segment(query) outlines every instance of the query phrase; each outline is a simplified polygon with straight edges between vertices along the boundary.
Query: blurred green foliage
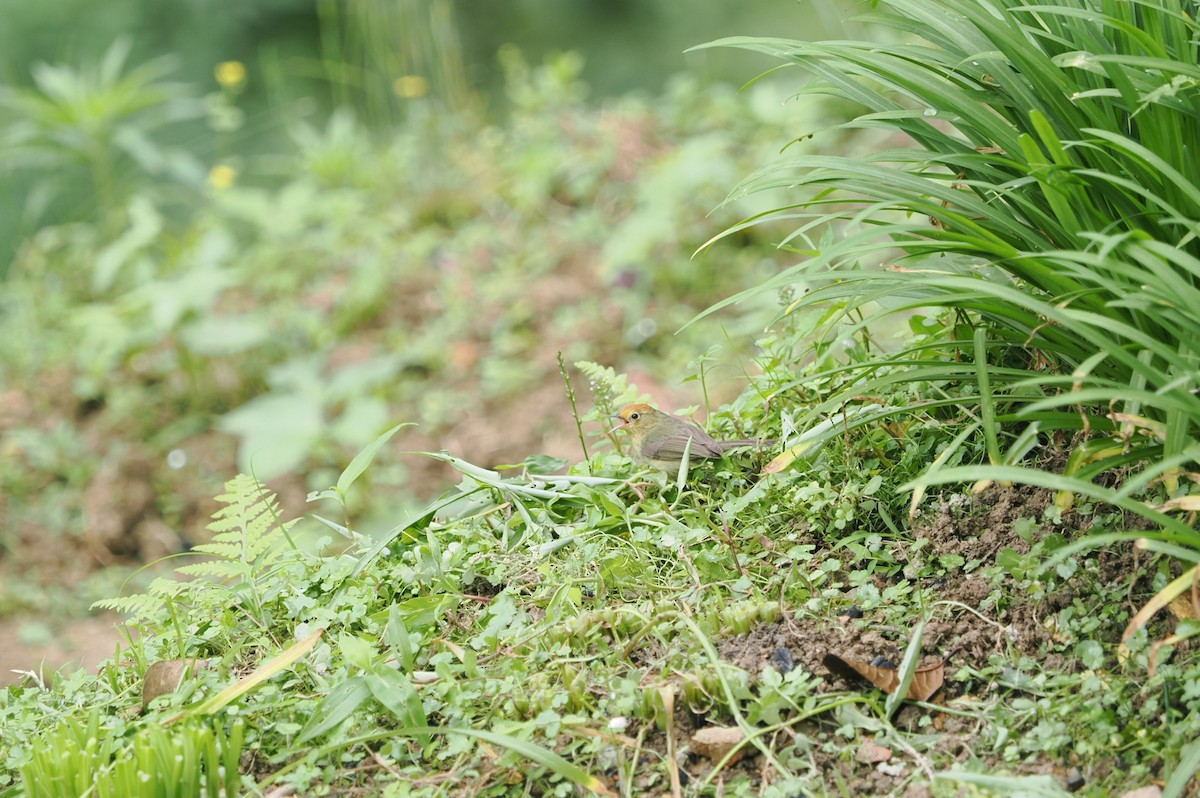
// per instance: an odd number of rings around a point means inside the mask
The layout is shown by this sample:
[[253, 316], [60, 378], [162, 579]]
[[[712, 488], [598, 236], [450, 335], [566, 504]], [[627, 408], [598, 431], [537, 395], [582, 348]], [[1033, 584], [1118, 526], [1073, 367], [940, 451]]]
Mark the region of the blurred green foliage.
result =
[[665, 0], [576, 0], [572, 2], [521, 0], [505, 3], [501, 14], [489, 0], [458, 0], [454, 4], [470, 81], [497, 94], [503, 87], [491, 70], [494, 52], [506, 43], [518, 44], [534, 60], [558, 51], [580, 52], [586, 60], [582, 77], [598, 96], [611, 96], [635, 90], [659, 91], [667, 77], [683, 71], [710, 80], [741, 82], [767, 61], [731, 51], [685, 52], [699, 43], [731, 33], [767, 35], [784, 28], [814, 38], [843, 35], [853, 4], [820, 0], [778, 3], [759, 0], [737, 3], [682, 3]]
[[[137, 174], [169, 184], [194, 183], [198, 164], [274, 153], [286, 146], [287, 131], [299, 120], [319, 124], [337, 109], [350, 110], [373, 130], [385, 130], [436, 111], [468, 116], [506, 109], [504, 69], [497, 68], [497, 54], [514, 43], [536, 61], [568, 50], [582, 54], [583, 78], [600, 97], [642, 88], [657, 94], [672, 75], [684, 69], [707, 80], [737, 80], [750, 72], [743, 53], [683, 53], [691, 45], [728, 32], [767, 33], [780, 23], [780, 8], [763, 0], [728, 8], [715, 3], [700, 11], [661, 0], [639, 3], [514, 3], [497, 10], [473, 0], [250, 0], [214, 12], [192, 0], [119, 0], [101, 5], [73, 0], [33, 5], [0, 0], [0, 84], [11, 97], [0, 109], [0, 129], [23, 128], [0, 137], [0, 278], [20, 241], [43, 225], [85, 219], [110, 211], [124, 181]], [[161, 124], [127, 125], [127, 100], [144, 101], [166, 71], [196, 88], [195, 98], [173, 94], [170, 106], [153, 108]], [[31, 144], [52, 142], [52, 148], [71, 150], [87, 169], [88, 191], [77, 192], [78, 177], [71, 172], [31, 175]], [[784, 9], [814, 35], [839, 28], [841, 13], [832, 0], [821, 0]], [[32, 143], [26, 116], [36, 96], [56, 118], [41, 120]], [[111, 136], [132, 163], [106, 163], [103, 136]], [[127, 85], [107, 85], [105, 75], [122, 62], [143, 65], [122, 75]], [[245, 79], [233, 88], [221, 79], [222, 66], [232, 63], [244, 70]]]
[[[29, 4], [0, 0], [0, 54], [0, 82], [7, 100], [0, 109], [0, 172], [3, 176], [0, 205], [0, 278], [4, 275], [20, 241], [44, 224], [89, 219], [109, 211], [128, 180], [194, 182], [198, 164], [209, 163], [226, 144], [211, 134], [223, 128], [218, 91], [201, 103], [201, 96], [218, 90], [213, 68], [224, 61], [257, 62], [260, 55], [313, 53], [318, 38], [316, 20], [310, 4], [293, 0], [259, 0], [235, 4], [213, 14], [207, 6], [185, 0], [124, 0], [103, 4], [67, 0], [51, 3]], [[237, 140], [239, 150], [259, 153], [277, 145], [279, 124], [270, 119], [266, 82], [255, 79], [245, 100], [254, 122]], [[46, 168], [31, 174], [41, 152], [30, 145], [48, 145], [60, 163], [68, 151], [84, 173], [83, 181], [72, 169], [50, 175]], [[279, 95], [279, 101], [320, 91], [317, 81], [297, 74], [289, 82], [299, 92]], [[192, 97], [163, 82], [167, 74], [192, 86]], [[39, 102], [45, 107], [31, 117], [29, 105]], [[103, 160], [120, 152], [129, 160]], [[187, 196], [172, 196], [171, 201], [189, 203]]]
[[[75, 578], [124, 554], [150, 558], [172, 552], [206, 512], [213, 486], [237, 467], [283, 485], [293, 500], [330, 483], [352, 453], [398, 420], [420, 423], [396, 438], [399, 449], [453, 450], [486, 465], [517, 461], [547, 445], [562, 457], [574, 436], [555, 355], [645, 369], [665, 386], [694, 375], [693, 361], [724, 340], [727, 383], [752, 368], [753, 340], [770, 296], [676, 334], [698, 310], [777, 269], [770, 226], [692, 260], [690, 254], [725, 221], [757, 212], [754, 202], [738, 203], [711, 217], [727, 186], [776, 149], [798, 109], [768, 84], [754, 88], [748, 104], [732, 90], [681, 77], [658, 96], [587, 105], [579, 58], [567, 54], [533, 67], [513, 48], [501, 54], [511, 111], [502, 122], [427, 113], [384, 138], [342, 111], [323, 124], [294, 123], [288, 149], [272, 158], [229, 158], [200, 176], [170, 183], [129, 157], [130, 169], [107, 192], [121, 198], [91, 220], [44, 226], [23, 244], [0, 300], [0, 440], [0, 512], [6, 519], [0, 539], [14, 573], [0, 605], [39, 599], [27, 584]], [[370, 482], [358, 486], [362, 524], [389, 525], [396, 505], [412, 506], [448, 477], [438, 464], [407, 460], [394, 449], [380, 454]], [[122, 67], [118, 50], [101, 80], [77, 80], [99, 105], [110, 104], [114, 86], [132, 85], [152, 99], [136, 108], [191, 104], [196, 92], [135, 64]], [[154, 142], [157, 115], [112, 113], [132, 141]], [[126, 157], [114, 134], [81, 148], [90, 157]], [[36, 549], [52, 555], [35, 567], [24, 557]], [[176, 213], [168, 199], [187, 195]]]
[[[292, 499], [327, 483], [350, 453], [397, 419], [421, 422], [411, 448], [452, 448], [483, 462], [518, 461], [564, 426], [554, 355], [641, 367], [667, 385], [690, 376], [689, 365], [722, 336], [727, 358], [749, 364], [753, 302], [712, 327], [673, 334], [698, 310], [776, 267], [768, 231], [743, 238], [718, 257], [688, 258], [723, 223], [707, 215], [754, 162], [771, 155], [797, 111], [766, 84], [753, 90], [749, 114], [731, 88], [693, 77], [667, 80], [683, 48], [705, 37], [697, 24], [731, 24], [727, 12], [685, 14], [666, 3], [596, 7], [569, 16], [524, 4], [497, 15], [445, 0], [254, 1], [218, 12], [185, 0], [26, 5], [0, 0], [7, 24], [0, 31], [0, 210], [0, 552], [10, 573], [0, 605], [60, 606], [64, 597], [25, 589], [38, 584], [73, 584], [125, 556], [152, 558], [177, 550], [207, 511], [214, 487], [236, 467], [289, 481]], [[411, 505], [447, 476], [436, 464], [413, 465], [394, 455], [382, 458], [374, 479], [409, 490], [394, 501]], [[528, 43], [535, 66], [508, 40], [526, 26], [543, 40]], [[655, 90], [598, 104], [592, 97], [635, 85]], [[629, 49], [657, 27], [671, 32], [662, 47]], [[729, 219], [770, 206], [768, 198], [721, 211]], [[588, 52], [539, 55], [573, 42], [589, 45]], [[605, 34], [575, 42], [563, 31]], [[643, 58], [635, 76], [623, 65]]]
[[[95, 218], [107, 223], [130, 190], [141, 189], [163, 204], [175, 200], [167, 186], [196, 188], [203, 182], [204, 170], [198, 158], [182, 149], [161, 146], [162, 129], [204, 116], [204, 106], [184, 85], [164, 80], [172, 70], [169, 59], [161, 58], [131, 68], [126, 63], [131, 40], [122, 38], [113, 43], [96, 63], [78, 67], [36, 64], [32, 72], [34, 87], [26, 89], [0, 86], [0, 106], [14, 119], [0, 142], [0, 162], [7, 171], [30, 176], [22, 216], [34, 224], [47, 217], [60, 219]], [[110, 280], [111, 258], [96, 270], [97, 287], [104, 288]], [[152, 236], [156, 231], [137, 225], [136, 237]]]

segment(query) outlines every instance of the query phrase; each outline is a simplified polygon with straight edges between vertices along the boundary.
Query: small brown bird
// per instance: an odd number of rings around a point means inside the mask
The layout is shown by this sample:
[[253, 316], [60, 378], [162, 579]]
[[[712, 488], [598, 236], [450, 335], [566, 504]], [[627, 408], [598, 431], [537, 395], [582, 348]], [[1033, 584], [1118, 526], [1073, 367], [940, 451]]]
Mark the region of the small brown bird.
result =
[[694, 462], [703, 459], [720, 459], [727, 450], [742, 447], [771, 446], [777, 441], [752, 439], [725, 441], [719, 441], [698, 426], [673, 416], [661, 412], [645, 404], [634, 404], [623, 407], [614, 418], [623, 422], [614, 429], [622, 429], [628, 432], [632, 440], [632, 455], [639, 461], [666, 471], [674, 471], [679, 468], [689, 437], [691, 442], [688, 452], [689, 461]]

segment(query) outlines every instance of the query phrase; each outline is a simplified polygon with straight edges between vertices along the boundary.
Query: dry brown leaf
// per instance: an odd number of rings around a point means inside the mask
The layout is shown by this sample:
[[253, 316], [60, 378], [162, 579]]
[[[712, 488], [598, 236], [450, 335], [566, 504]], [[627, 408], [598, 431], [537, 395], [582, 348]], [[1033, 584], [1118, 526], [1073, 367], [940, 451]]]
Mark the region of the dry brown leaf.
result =
[[1156, 506], [1153, 508], [1163, 513], [1174, 511], [1195, 512], [1200, 511], [1200, 494], [1190, 494], [1185, 496], [1173, 498], [1162, 504]]
[[[852, 680], [857, 676], [865, 679], [878, 688], [889, 694], [894, 693], [900, 685], [899, 673], [893, 669], [876, 666], [851, 658], [845, 658], [833, 653], [827, 653], [822, 662], [830, 672], [845, 679]], [[944, 682], [945, 661], [929, 666], [917, 669], [910, 684], [906, 698], [910, 700], [926, 701], [938, 691]]]
[[909, 688], [907, 698], [911, 700], [927, 701], [940, 689], [944, 682], [945, 672], [945, 662], [941, 661], [933, 665], [917, 669]]
[[762, 475], [767, 475], [777, 473], [782, 471], [794, 462], [802, 451], [808, 447], [806, 445], [792, 448], [785, 451], [776, 457], [762, 469]]
[[1150, 647], [1147, 663], [1147, 672], [1148, 676], [1153, 677], [1156, 673], [1160, 653], [1163, 648], [1174, 646], [1186, 639], [1185, 636], [1176, 634], [1153, 642]]
[[1197, 582], [1200, 578], [1200, 567], [1194, 566], [1178, 577], [1152, 597], [1130, 620], [1123, 634], [1118, 650], [1118, 660], [1124, 663], [1131, 653], [1127, 644], [1130, 638], [1140, 629], [1160, 610], [1171, 605], [1176, 599], [1195, 592]]
[[[697, 730], [692, 736], [691, 741], [692, 750], [699, 755], [714, 761], [719, 761], [728, 754], [731, 750], [745, 741], [745, 734], [740, 728], [711, 726]], [[742, 758], [746, 752], [747, 748], [742, 746], [731, 758], [729, 764], [733, 764]]]
[[1155, 421], [1143, 416], [1117, 412], [1107, 414], [1109, 418], [1119, 424], [1127, 425], [1142, 432], [1148, 437], [1161, 441], [1165, 439], [1166, 427], [1163, 423]]
[[209, 665], [210, 660], [196, 660], [177, 659], [153, 662], [148, 668], [143, 680], [142, 705], [143, 711], [152, 700], [160, 696], [172, 693], [179, 687], [184, 677], [189, 671], [193, 675], [200, 669]]
[[682, 798], [682, 784], [676, 754], [676, 745], [674, 727], [674, 706], [676, 690], [675, 685], [666, 685], [658, 688], [658, 692], [663, 704], [665, 729], [667, 737], [667, 756], [666, 760], [670, 782], [672, 798]]
[[1184, 620], [1193, 620], [1197, 619], [1197, 609], [1190, 593], [1186, 593], [1178, 596], [1171, 600], [1168, 607], [1172, 613], [1176, 618]]

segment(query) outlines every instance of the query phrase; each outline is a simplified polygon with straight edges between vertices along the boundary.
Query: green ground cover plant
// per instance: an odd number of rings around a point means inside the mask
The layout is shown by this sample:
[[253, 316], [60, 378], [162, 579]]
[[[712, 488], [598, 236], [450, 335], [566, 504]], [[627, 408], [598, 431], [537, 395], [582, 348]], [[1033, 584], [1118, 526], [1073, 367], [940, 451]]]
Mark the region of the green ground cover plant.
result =
[[[774, 451], [739, 453], [680, 475], [638, 469], [610, 430], [612, 412], [648, 388], [589, 349], [561, 346], [549, 363], [565, 428], [587, 455], [575, 463], [540, 452], [487, 464], [435, 446], [416, 456], [451, 470], [458, 484], [428, 502], [359, 507], [363, 489], [402, 480], [394, 447], [410, 430], [379, 410], [337, 452], [365, 445], [353, 460], [329, 455], [303, 481], [319, 509], [298, 521], [256, 477], [229, 481], [196, 562], [101, 604], [126, 614], [135, 632], [97, 677], [77, 672], [45, 685], [31, 679], [0, 694], [0, 796], [22, 795], [46, 748], [83, 730], [105, 756], [147, 740], [235, 741], [241, 792], [347, 795], [1110, 796], [1154, 784], [1169, 798], [1191, 794], [1200, 759], [1200, 675], [1193, 650], [1195, 385], [1193, 142], [1196, 23], [1180, 2], [889, 0], [877, 12], [895, 34], [872, 43], [727, 40], [780, 57], [817, 77], [807, 88], [856, 109], [835, 133], [886, 146], [869, 157], [799, 154], [752, 177], [730, 198], [744, 219], [721, 238], [742, 243], [733, 265], [758, 264], [760, 238], [783, 237], [794, 269], [755, 280], [752, 266], [708, 280], [748, 315], [781, 309], [755, 340], [752, 375], [736, 399], [709, 402], [711, 359], [692, 353], [687, 375], [704, 389], [706, 428], [718, 438], [779, 438]], [[229, 405], [224, 424], [245, 441], [273, 416], [339, 418], [356, 398], [405, 396], [427, 424], [464, 407], [429, 364], [465, 328], [520, 360], [540, 318], [534, 310], [469, 326], [489, 297], [511, 310], [533, 277], [549, 281], [564, 265], [549, 244], [570, 232], [602, 252], [590, 265], [620, 282], [645, 253], [661, 253], [645, 303], [696, 277], [667, 254], [701, 234], [662, 239], [689, 218], [693, 235], [713, 223], [658, 210], [701, 202], [694, 183], [640, 176], [636, 205], [613, 235], [605, 176], [624, 168], [629, 131], [607, 140], [605, 118], [583, 114], [565, 60], [533, 75], [516, 59], [513, 127], [479, 132], [457, 151], [463, 171], [437, 182], [405, 148], [385, 151], [395, 172], [438, 188], [414, 211], [373, 201], [394, 191], [346, 119], [307, 135], [310, 176], [275, 193], [216, 194], [214, 216], [192, 228], [180, 269], [214, 269], [242, 315], [270, 331], [235, 353], [259, 359], [263, 381]], [[480, 285], [476, 303], [462, 306], [425, 283], [439, 311], [397, 334], [367, 324], [401, 364], [366, 357], [350, 375], [331, 367], [339, 330], [390, 317], [373, 290], [400, 230], [405, 257]], [[219, 375], [210, 335], [184, 332], [199, 317], [183, 314], [102, 368], [71, 370], [71, 385], [105, 388], [103, 407], [117, 403], [120, 367], [140, 373], [159, 358]], [[601, 170], [567, 171], [547, 153], [565, 138], [609, 141]], [[691, 130], [716, 113], [684, 88], [657, 113]], [[260, 281], [239, 274], [228, 242], [249, 227]], [[676, 163], [688, 175], [723, 152], [725, 127]], [[175, 688], [148, 697], [143, 681], [163, 663], [182, 663]], [[515, 362], [489, 374], [522, 397], [535, 377]], [[319, 459], [323, 445], [289, 428], [294, 464]], [[301, 366], [278, 342], [295, 338], [330, 359]], [[472, 265], [509, 263], [521, 285], [488, 282]], [[640, 340], [648, 348], [696, 347], [705, 325], [694, 322], [673, 343]], [[683, 325], [694, 307], [630, 314]], [[294, 294], [308, 280], [319, 288], [273, 312], [265, 300]], [[518, 405], [520, 424], [542, 420], [543, 399]], [[347, 320], [327, 293], [361, 300]], [[321, 257], [355, 264], [329, 279]], [[724, 125], [735, 124], [737, 99], [723, 97]], [[61, 462], [74, 464], [71, 434], [63, 434]], [[210, 754], [203, 789], [216, 789]], [[85, 767], [109, 772], [99, 753]]]
[[[682, 794], [900, 794], [919, 787], [952, 796], [963, 783], [1031, 789], [1059, 795], [1072, 762], [1086, 774], [1085, 795], [1106, 795], [1186, 767], [1194, 708], [1192, 669], [1162, 652], [1154, 676], [1144, 675], [1153, 652], [1144, 629], [1119, 659], [1114, 644], [1129, 618], [1128, 591], [1142, 596], [1165, 570], [1135, 576], [1127, 549], [1069, 556], [1048, 573], [1043, 565], [1085, 526], [1112, 529], [1123, 517], [1097, 505], [1080, 506], [1064, 516], [1049, 496], [1010, 492], [986, 502], [951, 493], [908, 526], [903, 487], [962, 427], [930, 415], [894, 427], [843, 431], [811, 447], [802, 466], [763, 478], [764, 455], [699, 469], [683, 487], [669, 473], [636, 471], [629, 460], [594, 439], [592, 459], [557, 475], [539, 475], [533, 465], [511, 476], [439, 454], [463, 477], [458, 487], [373, 540], [331, 521], [288, 522], [260, 483], [247, 476], [230, 482], [212, 526], [211, 560], [182, 568], [193, 580], [157, 579], [147, 592], [104, 603], [126, 613], [138, 635], [99, 676], [9, 689], [2, 705], [5, 728], [49, 735], [85, 694], [113, 748], [137, 729], [188, 722], [243, 723], [242, 790], [289, 784], [302, 791], [427, 795], [556, 793], [669, 794], [676, 781]], [[820, 663], [831, 651], [906, 669], [942, 662], [948, 680], [938, 701], [906, 704], [831, 676]], [[131, 716], [153, 662], [201, 662], [176, 691], [155, 699], [140, 717]], [[787, 418], [766, 413], [757, 393], [711, 420], [717, 435], [750, 425], [772, 434]], [[321, 500], [342, 518], [339, 500], [370, 467], [371, 448]], [[637, 390], [594, 369], [602, 394], [620, 403]], [[716, 727], [736, 735], [733, 749], [707, 749], [703, 731]], [[806, 390], [835, 389], [816, 360]], [[952, 457], [978, 461], [986, 455], [984, 443], [958, 447]], [[30, 756], [24, 745], [7, 749], [10, 766]], [[886, 403], [901, 403], [916, 386], [906, 382]], [[862, 764], [885, 749], [889, 759]]]

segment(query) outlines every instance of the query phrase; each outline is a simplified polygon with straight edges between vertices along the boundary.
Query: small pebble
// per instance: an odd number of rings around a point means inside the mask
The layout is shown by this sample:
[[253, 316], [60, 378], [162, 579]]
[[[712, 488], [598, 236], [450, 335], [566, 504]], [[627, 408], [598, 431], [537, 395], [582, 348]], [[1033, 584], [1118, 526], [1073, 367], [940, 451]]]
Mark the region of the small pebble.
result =
[[788, 647], [780, 646], [773, 651], [772, 658], [772, 663], [780, 673], [785, 674], [794, 669], [795, 665], [794, 657]]
[[[693, 733], [691, 740], [692, 749], [696, 754], [714, 761], [720, 760], [734, 748], [740, 745], [746, 738], [740, 728], [730, 727], [718, 727], [714, 726], [699, 729]], [[730, 760], [729, 764], [735, 763], [747, 753], [746, 747], [742, 745]]]
[[1162, 790], [1156, 785], [1149, 786], [1135, 789], [1122, 794], [1121, 798], [1161, 798], [1162, 794]]
[[1068, 773], [1065, 785], [1066, 790], [1070, 792], [1075, 792], [1081, 789], [1085, 784], [1085, 779], [1079, 768], [1076, 767], [1071, 769]]

